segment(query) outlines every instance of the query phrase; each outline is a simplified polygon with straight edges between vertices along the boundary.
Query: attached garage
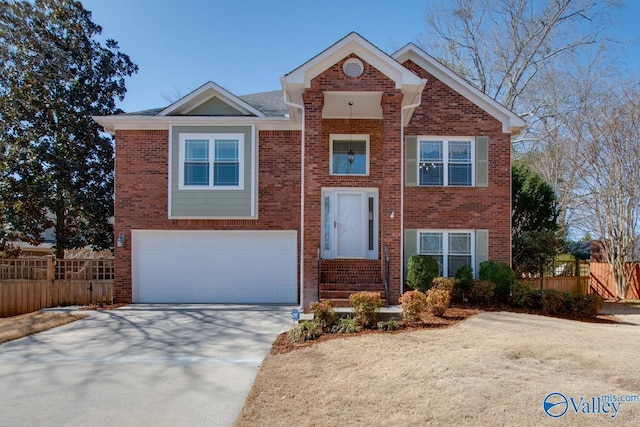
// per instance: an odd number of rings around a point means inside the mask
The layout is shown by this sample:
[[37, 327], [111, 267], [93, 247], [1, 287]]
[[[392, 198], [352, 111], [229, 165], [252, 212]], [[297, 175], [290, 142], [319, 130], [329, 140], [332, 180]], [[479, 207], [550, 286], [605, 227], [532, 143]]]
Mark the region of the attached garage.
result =
[[294, 304], [298, 302], [297, 283], [297, 231], [179, 231], [134, 230], [132, 234], [132, 302], [145, 303], [269, 303]]

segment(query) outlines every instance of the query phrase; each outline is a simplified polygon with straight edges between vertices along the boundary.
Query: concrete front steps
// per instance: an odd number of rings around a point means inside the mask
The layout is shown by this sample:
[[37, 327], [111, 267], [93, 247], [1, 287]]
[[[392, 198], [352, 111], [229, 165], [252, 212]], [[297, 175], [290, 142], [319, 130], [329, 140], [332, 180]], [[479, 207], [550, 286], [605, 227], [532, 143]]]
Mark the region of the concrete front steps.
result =
[[383, 308], [387, 305], [385, 288], [381, 272], [381, 264], [379, 260], [347, 259], [335, 259], [331, 260], [321, 260], [321, 267], [320, 300], [330, 300], [333, 307], [352, 307], [348, 299], [351, 294], [363, 291], [372, 292], [378, 292], [383, 300]]

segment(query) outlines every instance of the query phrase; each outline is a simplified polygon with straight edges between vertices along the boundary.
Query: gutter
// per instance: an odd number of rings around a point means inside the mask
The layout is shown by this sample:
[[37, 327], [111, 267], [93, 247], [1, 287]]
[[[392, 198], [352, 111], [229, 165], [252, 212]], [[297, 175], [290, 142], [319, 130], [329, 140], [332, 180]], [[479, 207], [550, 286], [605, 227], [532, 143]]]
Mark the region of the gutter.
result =
[[301, 163], [300, 204], [300, 265], [299, 285], [300, 291], [300, 310], [304, 311], [304, 224], [304, 215], [305, 209], [304, 198], [305, 194], [304, 190], [305, 174], [305, 112], [304, 105], [294, 103], [288, 100], [288, 95], [285, 84], [285, 78], [281, 77], [281, 82], [284, 94], [284, 101], [287, 106], [299, 109], [301, 110]]

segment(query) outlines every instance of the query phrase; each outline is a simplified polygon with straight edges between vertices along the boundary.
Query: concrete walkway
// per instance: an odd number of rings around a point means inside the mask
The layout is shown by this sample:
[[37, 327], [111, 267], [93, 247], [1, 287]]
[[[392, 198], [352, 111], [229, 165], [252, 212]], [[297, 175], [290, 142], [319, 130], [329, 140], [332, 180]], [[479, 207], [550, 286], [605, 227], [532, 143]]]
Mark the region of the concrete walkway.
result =
[[210, 305], [131, 305], [115, 310], [89, 313], [90, 317], [64, 326], [0, 345], [0, 424], [15, 426], [227, 426], [232, 424], [242, 407], [263, 359], [268, 353], [275, 337], [291, 325], [290, 314], [292, 307]]
[[601, 312], [603, 314], [613, 315], [620, 320], [621, 324], [636, 325], [640, 326], [640, 308], [637, 304], [621, 303], [604, 303], [603, 308]]

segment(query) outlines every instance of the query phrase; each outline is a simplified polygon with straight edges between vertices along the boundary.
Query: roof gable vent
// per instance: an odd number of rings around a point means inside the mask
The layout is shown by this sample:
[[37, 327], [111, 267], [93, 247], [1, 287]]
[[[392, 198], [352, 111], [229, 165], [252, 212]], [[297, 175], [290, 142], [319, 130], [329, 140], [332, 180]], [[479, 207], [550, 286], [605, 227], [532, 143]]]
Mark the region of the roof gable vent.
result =
[[346, 75], [350, 77], [357, 77], [361, 75], [364, 71], [364, 67], [363, 62], [356, 58], [349, 58], [344, 62], [343, 66], [343, 70]]

